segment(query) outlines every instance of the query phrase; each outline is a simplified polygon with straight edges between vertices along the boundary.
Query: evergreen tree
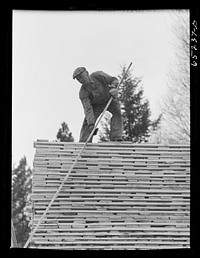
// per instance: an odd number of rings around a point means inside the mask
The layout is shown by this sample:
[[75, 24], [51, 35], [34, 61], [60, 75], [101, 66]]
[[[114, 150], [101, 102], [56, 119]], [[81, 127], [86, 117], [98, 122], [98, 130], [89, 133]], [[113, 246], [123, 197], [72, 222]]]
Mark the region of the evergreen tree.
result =
[[73, 138], [71, 131], [70, 133], [69, 128], [68, 126], [64, 121], [61, 125], [61, 127], [58, 132], [56, 138], [61, 142], [74, 142], [74, 136]]
[[19, 246], [23, 247], [27, 239], [28, 239], [30, 230], [29, 225], [29, 218], [27, 214], [27, 210], [28, 197], [31, 192], [32, 182], [32, 172], [30, 168], [27, 169], [27, 163], [25, 155], [20, 161], [18, 167], [13, 169], [12, 174], [12, 218], [14, 226], [16, 236], [17, 240]]
[[[129, 70], [119, 88], [119, 96], [118, 98], [121, 104], [121, 108], [123, 125], [123, 140], [126, 141], [138, 142], [139, 143], [148, 141], [148, 138], [151, 134], [156, 129], [159, 124], [161, 120], [161, 114], [157, 119], [153, 121], [150, 120], [151, 113], [148, 100], [143, 98], [143, 89], [141, 85], [141, 78], [136, 77], [132, 79], [131, 71]], [[104, 135], [104, 142], [108, 137], [108, 130], [109, 126], [107, 122], [102, 125], [104, 132], [107, 136]], [[125, 72], [126, 68], [125, 65], [122, 69], [122, 73], [118, 76], [120, 81]], [[107, 131], [106, 133], [105, 127], [107, 127]], [[102, 138], [100, 135], [100, 140]]]

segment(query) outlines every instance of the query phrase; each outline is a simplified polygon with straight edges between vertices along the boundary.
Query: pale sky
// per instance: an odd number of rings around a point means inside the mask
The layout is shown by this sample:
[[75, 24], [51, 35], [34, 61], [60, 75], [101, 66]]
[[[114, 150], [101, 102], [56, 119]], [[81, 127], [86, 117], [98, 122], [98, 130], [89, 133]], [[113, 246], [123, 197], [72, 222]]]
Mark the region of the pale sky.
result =
[[170, 10], [164, 11], [114, 11], [110, 12], [100, 11], [26, 11], [14, 10], [13, 15], [13, 64], [12, 99], [12, 165], [17, 166], [19, 161], [25, 154], [29, 165], [32, 169], [34, 153], [33, 142], [39, 139], [54, 140], [63, 120], [67, 123], [76, 141], [78, 141], [80, 129], [84, 118], [83, 108], [78, 96], [80, 85], [77, 81], [72, 79], [73, 71], [80, 66], [85, 66], [90, 73], [100, 70], [117, 77], [120, 73], [120, 66], [124, 64], [129, 65], [132, 61], [132, 75], [137, 76], [143, 76], [142, 83], [144, 91], [144, 95], [150, 102], [153, 118], [159, 114], [158, 104], [165, 92], [167, 80], [167, 71], [173, 62], [174, 54], [172, 29], [173, 21]]

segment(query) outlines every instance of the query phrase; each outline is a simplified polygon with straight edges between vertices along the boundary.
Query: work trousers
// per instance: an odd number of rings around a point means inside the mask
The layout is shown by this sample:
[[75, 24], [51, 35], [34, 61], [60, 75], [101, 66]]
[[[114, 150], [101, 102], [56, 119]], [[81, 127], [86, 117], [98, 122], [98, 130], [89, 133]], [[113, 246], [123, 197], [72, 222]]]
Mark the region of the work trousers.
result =
[[[119, 102], [117, 100], [113, 99], [107, 110], [112, 114], [112, 116], [110, 126], [110, 140], [112, 141], [114, 140], [122, 137], [122, 121], [121, 110]], [[90, 134], [89, 127], [89, 126], [85, 117], [81, 129], [79, 142], [86, 142]], [[106, 104], [100, 105], [92, 105], [95, 119], [95, 123], [97, 119], [103, 111], [107, 103]], [[92, 142], [92, 138], [93, 138], [92, 136], [89, 142]]]

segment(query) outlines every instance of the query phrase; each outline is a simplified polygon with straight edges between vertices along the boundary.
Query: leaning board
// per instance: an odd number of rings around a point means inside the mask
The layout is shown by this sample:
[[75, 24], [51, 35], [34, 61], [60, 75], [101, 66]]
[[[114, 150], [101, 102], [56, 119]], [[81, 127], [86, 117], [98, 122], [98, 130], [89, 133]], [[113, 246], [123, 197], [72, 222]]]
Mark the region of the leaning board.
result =
[[[190, 150], [189, 145], [134, 144], [129, 142], [110, 142], [108, 143], [88, 143], [81, 156], [38, 229], [33, 236], [30, 248], [37, 248], [76, 250], [96, 249], [100, 250], [135, 249], [157, 249], [190, 248]], [[31, 224], [33, 229], [44, 212], [81, 149], [84, 143], [64, 142], [51, 142], [40, 140], [33, 143], [36, 150], [34, 161], [32, 193], [31, 197], [32, 203], [32, 219]]]

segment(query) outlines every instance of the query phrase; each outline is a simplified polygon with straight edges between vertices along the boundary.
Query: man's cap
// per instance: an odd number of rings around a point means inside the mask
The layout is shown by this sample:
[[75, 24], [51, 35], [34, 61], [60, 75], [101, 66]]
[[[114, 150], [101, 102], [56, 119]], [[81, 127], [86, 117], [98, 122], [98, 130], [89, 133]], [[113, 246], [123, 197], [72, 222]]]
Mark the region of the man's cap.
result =
[[73, 74], [73, 79], [75, 79], [77, 75], [81, 74], [82, 72], [86, 71], [86, 68], [84, 67], [79, 67], [77, 68], [76, 68]]

